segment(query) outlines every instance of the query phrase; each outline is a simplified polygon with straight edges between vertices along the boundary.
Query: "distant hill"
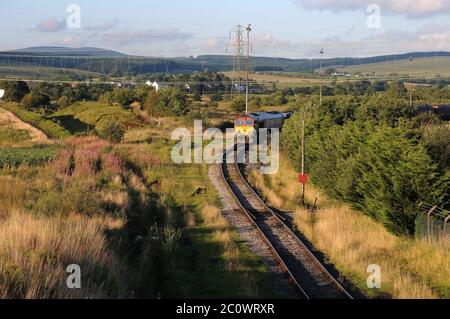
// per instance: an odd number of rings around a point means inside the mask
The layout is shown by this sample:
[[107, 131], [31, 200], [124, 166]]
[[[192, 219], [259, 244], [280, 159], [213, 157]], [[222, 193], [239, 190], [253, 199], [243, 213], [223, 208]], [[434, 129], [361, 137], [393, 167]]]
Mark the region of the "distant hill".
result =
[[92, 47], [72, 48], [64, 47], [60, 47], [43, 46], [39, 47], [33, 47], [15, 50], [9, 51], [5, 53], [18, 54], [38, 55], [53, 56], [84, 56], [91, 57], [89, 56], [102, 57], [124, 57], [128, 55], [120, 52], [98, 48]]
[[[331, 58], [322, 60], [322, 67], [329, 68], [345, 67], [384, 62], [393, 62], [405, 60], [422, 58], [441, 57], [450, 57], [450, 52], [441, 51], [439, 52], [416, 52], [401, 54], [376, 56], [372, 57], [357, 58], [353, 57]], [[320, 67], [320, 61], [317, 59], [293, 59], [283, 58], [261, 57], [252, 57], [251, 62], [252, 68], [256, 71], [273, 71], [296, 72], [312, 72]], [[232, 69], [233, 60], [232, 57], [223, 55], [206, 55], [195, 58], [194, 60], [205, 65], [224, 69]]]
[[378, 76], [389, 76], [394, 74], [408, 76], [411, 74], [415, 77], [432, 77], [439, 75], [442, 77], [450, 77], [450, 56], [435, 56], [431, 57], [419, 57], [414, 59], [413, 63], [410, 63], [409, 59], [395, 60], [349, 66], [341, 67], [337, 68], [338, 71], [353, 74], [361, 73], [362, 74], [375, 74]]
[[[233, 58], [228, 55], [201, 55], [197, 57], [164, 58], [152, 57], [141, 57], [129, 55], [115, 51], [98, 48], [33, 47], [19, 50], [0, 52], [0, 67], [12, 69], [20, 67], [28, 67], [74, 69], [74, 71], [85, 71], [103, 74], [119, 76], [127, 74], [166, 73], [180, 73], [207, 70], [217, 72], [231, 71], [233, 67]], [[360, 58], [350, 57], [322, 59], [323, 68], [341, 68], [395, 61], [407, 61], [411, 56], [415, 59], [421, 58], [450, 57], [450, 52], [418, 52]], [[273, 71], [288, 72], [313, 72], [319, 68], [319, 59], [296, 59], [265, 57], [251, 57], [251, 66], [253, 71], [269, 72]]]

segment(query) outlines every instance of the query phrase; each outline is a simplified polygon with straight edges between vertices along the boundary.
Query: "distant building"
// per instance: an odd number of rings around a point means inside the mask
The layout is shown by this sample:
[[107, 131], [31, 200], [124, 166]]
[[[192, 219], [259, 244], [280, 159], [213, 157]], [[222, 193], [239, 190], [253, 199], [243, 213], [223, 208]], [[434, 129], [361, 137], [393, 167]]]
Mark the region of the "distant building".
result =
[[156, 90], [154, 91], [158, 91], [160, 89], [160, 85], [155, 81], [151, 82], [149, 79], [145, 84], [150, 87], [152, 87]]
[[117, 85], [118, 88], [122, 88], [124, 89], [136, 87], [136, 83], [134, 82], [118, 82]]
[[157, 81], [151, 82], [152, 81], [148, 81], [144, 84], [150, 87], [152, 87], [157, 91], [161, 89], [166, 89], [170, 87], [170, 85], [161, 83], [162, 84], [155, 82]]

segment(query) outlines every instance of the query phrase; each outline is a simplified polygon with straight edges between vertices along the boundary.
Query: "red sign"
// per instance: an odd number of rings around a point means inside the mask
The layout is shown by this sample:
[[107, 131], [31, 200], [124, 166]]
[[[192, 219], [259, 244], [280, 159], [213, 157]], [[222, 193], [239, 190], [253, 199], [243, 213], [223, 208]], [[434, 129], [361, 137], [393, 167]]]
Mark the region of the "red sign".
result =
[[309, 175], [305, 174], [299, 174], [299, 183], [302, 184], [307, 184], [309, 180]]

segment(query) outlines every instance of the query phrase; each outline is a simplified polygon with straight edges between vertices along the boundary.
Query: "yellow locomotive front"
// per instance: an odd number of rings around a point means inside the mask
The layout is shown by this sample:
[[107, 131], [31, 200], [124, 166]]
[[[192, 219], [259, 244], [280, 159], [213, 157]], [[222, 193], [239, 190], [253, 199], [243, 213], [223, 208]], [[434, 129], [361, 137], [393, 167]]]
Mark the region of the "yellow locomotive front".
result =
[[250, 116], [240, 116], [235, 119], [234, 127], [235, 129], [235, 133], [239, 133], [243, 135], [248, 136], [252, 134], [255, 130], [255, 120]]

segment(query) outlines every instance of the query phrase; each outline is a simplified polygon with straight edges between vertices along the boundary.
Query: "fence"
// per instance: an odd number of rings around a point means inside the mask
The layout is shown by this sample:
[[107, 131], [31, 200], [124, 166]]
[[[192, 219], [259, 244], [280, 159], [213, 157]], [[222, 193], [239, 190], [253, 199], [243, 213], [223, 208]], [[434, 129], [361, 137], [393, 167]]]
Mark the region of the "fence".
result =
[[450, 240], [450, 211], [442, 209], [437, 206], [429, 205], [431, 204], [421, 203], [419, 206], [420, 210], [418, 215], [416, 219], [416, 237], [425, 239], [430, 240]]

